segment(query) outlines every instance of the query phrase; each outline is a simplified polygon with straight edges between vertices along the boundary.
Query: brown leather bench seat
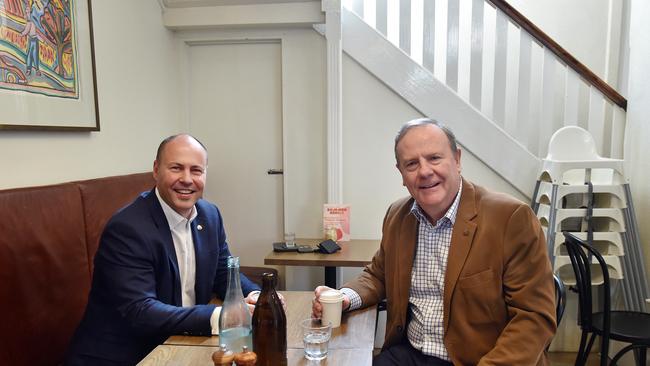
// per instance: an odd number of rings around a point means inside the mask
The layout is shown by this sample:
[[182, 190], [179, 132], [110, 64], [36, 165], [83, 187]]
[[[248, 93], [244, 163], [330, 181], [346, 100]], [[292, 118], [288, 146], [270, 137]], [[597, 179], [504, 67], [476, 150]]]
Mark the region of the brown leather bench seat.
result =
[[91, 281], [92, 263], [104, 225], [116, 210], [132, 201], [141, 192], [150, 189], [155, 185], [151, 173], [139, 173], [45, 186], [0, 190], [0, 315], [0, 365], [56, 365], [62, 363], [69, 342], [85, 308]]

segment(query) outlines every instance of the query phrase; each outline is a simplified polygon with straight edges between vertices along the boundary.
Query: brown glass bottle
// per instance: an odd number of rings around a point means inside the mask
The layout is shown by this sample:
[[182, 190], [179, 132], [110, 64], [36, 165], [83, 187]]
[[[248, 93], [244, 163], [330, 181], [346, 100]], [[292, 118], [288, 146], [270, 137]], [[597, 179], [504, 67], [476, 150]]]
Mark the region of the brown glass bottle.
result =
[[256, 304], [252, 319], [253, 343], [253, 349], [257, 356], [257, 365], [287, 365], [287, 346], [286, 315], [279, 296], [275, 290], [276, 278], [272, 273], [265, 273], [262, 279], [263, 283], [262, 290]]

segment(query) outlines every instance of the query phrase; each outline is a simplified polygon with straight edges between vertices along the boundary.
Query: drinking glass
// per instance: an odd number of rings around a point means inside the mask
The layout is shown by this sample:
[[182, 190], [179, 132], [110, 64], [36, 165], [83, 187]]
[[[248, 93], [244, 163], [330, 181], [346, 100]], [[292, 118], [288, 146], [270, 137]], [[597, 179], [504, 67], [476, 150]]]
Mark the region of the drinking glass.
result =
[[303, 338], [305, 357], [309, 360], [321, 360], [327, 358], [329, 341], [331, 337], [331, 325], [330, 321], [325, 324], [322, 323], [321, 319], [310, 319], [302, 320], [301, 324], [303, 331]]
[[286, 247], [290, 247], [290, 248], [295, 246], [295, 233], [293, 232], [286, 232], [284, 235], [284, 239]]

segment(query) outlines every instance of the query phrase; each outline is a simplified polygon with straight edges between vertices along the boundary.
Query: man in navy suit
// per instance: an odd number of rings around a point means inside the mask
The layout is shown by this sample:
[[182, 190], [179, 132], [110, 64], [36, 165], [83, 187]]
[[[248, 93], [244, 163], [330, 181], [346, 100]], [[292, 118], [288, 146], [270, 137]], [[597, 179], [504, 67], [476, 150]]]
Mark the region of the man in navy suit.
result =
[[[159, 147], [152, 171], [157, 185], [153, 190], [141, 194], [134, 202], [117, 212], [106, 225], [96, 254], [93, 281], [85, 314], [76, 332], [68, 352], [66, 365], [134, 365], [173, 334], [206, 335], [217, 333], [220, 308], [208, 303], [213, 293], [223, 300], [227, 286], [227, 258], [230, 254], [220, 213], [217, 207], [201, 198], [206, 178], [207, 149], [192, 136], [182, 134], [166, 138]], [[259, 288], [241, 274], [241, 287], [251, 307], [256, 301]]]

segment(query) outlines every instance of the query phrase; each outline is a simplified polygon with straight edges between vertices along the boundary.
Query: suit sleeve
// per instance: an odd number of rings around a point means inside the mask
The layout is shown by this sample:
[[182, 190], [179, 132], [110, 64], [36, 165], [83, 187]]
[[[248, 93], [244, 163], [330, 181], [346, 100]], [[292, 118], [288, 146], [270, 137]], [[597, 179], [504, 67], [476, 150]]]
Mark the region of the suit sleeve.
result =
[[[360, 275], [355, 279], [341, 286], [354, 290], [361, 297], [362, 303], [361, 308], [375, 305], [386, 297], [385, 280], [385, 241], [388, 235], [382, 235], [382, 239], [379, 250], [374, 255], [370, 264], [365, 267]], [[389, 215], [391, 208], [389, 208], [384, 218], [382, 230], [385, 232]]]
[[93, 291], [101, 291], [100, 301], [110, 303], [131, 326], [136, 333], [144, 335], [179, 334], [211, 335], [210, 318], [215, 306], [210, 304], [187, 307], [175, 306], [161, 302], [158, 296], [162, 286], [159, 282], [168, 281], [172, 283], [176, 278], [157, 278], [155, 267], [156, 260], [151, 239], [146, 237], [134, 224], [124, 221], [111, 221], [107, 226], [102, 237], [102, 241], [95, 259], [95, 280], [98, 285], [93, 287]]
[[479, 365], [536, 365], [543, 355], [556, 330], [554, 285], [544, 237], [539, 221], [528, 206], [522, 204], [512, 214], [505, 229], [503, 288], [509, 321], [499, 337], [494, 348], [479, 361]]

